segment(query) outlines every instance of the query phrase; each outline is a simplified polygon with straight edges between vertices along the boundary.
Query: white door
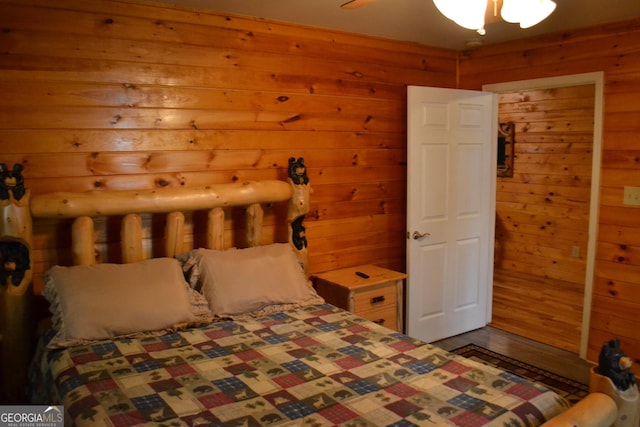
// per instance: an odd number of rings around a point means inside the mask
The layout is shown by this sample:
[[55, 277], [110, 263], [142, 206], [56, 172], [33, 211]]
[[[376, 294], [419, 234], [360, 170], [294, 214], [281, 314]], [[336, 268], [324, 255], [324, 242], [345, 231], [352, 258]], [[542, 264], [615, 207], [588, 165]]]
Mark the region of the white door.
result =
[[497, 114], [497, 101], [493, 93], [484, 92], [409, 86], [408, 91], [408, 122], [407, 273], [407, 334], [429, 342], [455, 335], [485, 326], [490, 321], [495, 207]]

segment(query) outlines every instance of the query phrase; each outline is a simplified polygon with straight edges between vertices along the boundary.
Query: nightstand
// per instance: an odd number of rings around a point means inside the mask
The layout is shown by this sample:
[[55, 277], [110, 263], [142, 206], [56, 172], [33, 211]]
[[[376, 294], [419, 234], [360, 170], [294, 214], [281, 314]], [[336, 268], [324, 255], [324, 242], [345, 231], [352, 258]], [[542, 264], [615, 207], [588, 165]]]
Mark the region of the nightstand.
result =
[[[403, 293], [405, 274], [373, 265], [361, 265], [322, 273], [315, 275], [314, 280], [318, 294], [324, 298], [326, 302], [354, 313], [360, 316], [403, 333]], [[356, 272], [364, 273], [368, 278], [358, 276]]]

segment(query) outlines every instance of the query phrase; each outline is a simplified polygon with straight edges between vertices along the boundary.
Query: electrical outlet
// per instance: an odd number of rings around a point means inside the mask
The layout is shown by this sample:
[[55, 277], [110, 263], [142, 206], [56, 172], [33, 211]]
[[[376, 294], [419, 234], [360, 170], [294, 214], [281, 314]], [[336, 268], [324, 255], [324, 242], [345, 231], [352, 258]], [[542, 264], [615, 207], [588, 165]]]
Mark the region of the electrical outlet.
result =
[[624, 189], [623, 201], [623, 205], [628, 206], [640, 206], [640, 187], [631, 187], [625, 186]]
[[571, 256], [574, 257], [579, 258], [580, 256], [580, 247], [578, 246], [574, 246], [572, 247]]

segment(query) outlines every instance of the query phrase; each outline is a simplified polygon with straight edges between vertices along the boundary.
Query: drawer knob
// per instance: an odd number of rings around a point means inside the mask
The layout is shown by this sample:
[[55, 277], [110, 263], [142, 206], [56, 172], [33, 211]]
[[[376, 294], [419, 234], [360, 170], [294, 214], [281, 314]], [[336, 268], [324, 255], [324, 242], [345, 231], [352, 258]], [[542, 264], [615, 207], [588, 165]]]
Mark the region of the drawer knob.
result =
[[371, 304], [377, 304], [381, 303], [385, 301], [385, 297], [383, 296], [379, 296], [371, 298]]
[[381, 319], [374, 320], [373, 322], [379, 325], [383, 325], [385, 323], [385, 319], [381, 318]]

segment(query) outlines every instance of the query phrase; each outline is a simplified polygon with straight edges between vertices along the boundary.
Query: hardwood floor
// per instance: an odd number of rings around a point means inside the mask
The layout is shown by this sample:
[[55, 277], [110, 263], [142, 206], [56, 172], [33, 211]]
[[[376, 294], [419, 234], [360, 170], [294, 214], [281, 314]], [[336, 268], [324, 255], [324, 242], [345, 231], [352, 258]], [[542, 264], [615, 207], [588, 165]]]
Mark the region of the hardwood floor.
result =
[[549, 371], [588, 385], [589, 381], [589, 374], [592, 364], [580, 358], [577, 354], [546, 344], [529, 339], [491, 326], [483, 328], [463, 334], [432, 343], [448, 351], [470, 344], [475, 344], [496, 352]]

